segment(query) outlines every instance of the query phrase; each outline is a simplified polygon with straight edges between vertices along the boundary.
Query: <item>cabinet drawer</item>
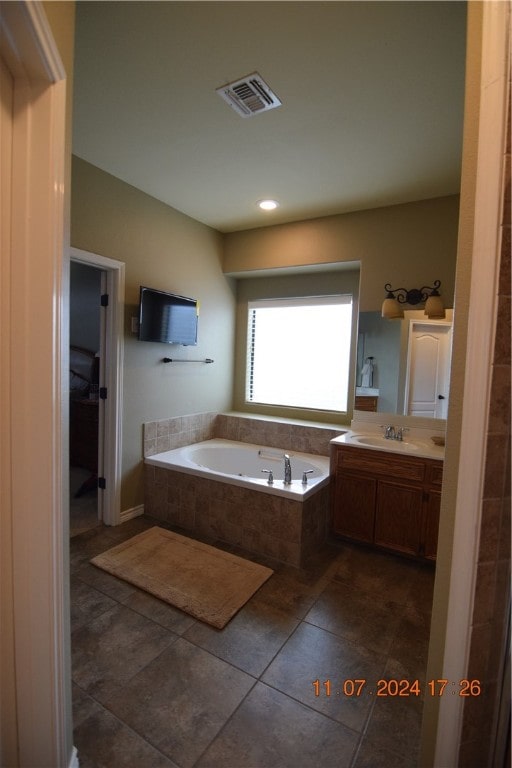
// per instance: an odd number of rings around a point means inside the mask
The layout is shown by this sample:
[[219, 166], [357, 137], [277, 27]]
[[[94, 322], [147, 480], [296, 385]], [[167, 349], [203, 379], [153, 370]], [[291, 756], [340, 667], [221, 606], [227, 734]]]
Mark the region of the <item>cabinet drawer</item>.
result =
[[417, 459], [399, 456], [395, 454], [350, 447], [337, 449], [337, 467], [344, 470], [349, 469], [363, 472], [419, 482], [423, 482], [425, 474], [425, 463], [423, 459]]

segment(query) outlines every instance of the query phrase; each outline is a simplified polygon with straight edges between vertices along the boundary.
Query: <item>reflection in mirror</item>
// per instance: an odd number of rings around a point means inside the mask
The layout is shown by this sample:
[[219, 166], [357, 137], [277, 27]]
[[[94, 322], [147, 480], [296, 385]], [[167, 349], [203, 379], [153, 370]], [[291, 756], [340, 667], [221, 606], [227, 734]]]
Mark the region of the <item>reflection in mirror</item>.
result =
[[[359, 318], [356, 384], [356, 408], [363, 410], [376, 410], [389, 413], [398, 413], [398, 393], [400, 358], [401, 323], [382, 320], [380, 312], [361, 312]], [[365, 377], [365, 369], [370, 366], [370, 379], [368, 387]], [[371, 407], [374, 403], [365, 398], [377, 398], [376, 407]]]
[[[432, 418], [446, 418], [449, 393], [449, 376], [451, 345], [451, 328], [454, 310], [446, 310], [446, 320], [437, 322], [428, 320], [422, 311], [406, 311], [403, 320], [384, 320], [379, 311], [359, 313], [355, 409], [400, 414], [424, 415]], [[408, 364], [414, 362], [414, 354], [410, 356], [409, 340], [412, 335], [413, 324], [427, 331], [432, 330], [432, 335], [437, 335], [437, 331], [446, 331], [450, 342], [442, 342], [446, 351], [444, 361], [439, 366], [426, 359], [415, 378], [412, 372], [408, 376]], [[425, 390], [432, 386], [432, 394], [420, 392], [425, 405], [407, 404], [408, 394], [414, 399], [411, 390], [415, 379], [417, 392], [425, 383]], [[440, 377], [430, 376], [434, 368], [439, 368]]]

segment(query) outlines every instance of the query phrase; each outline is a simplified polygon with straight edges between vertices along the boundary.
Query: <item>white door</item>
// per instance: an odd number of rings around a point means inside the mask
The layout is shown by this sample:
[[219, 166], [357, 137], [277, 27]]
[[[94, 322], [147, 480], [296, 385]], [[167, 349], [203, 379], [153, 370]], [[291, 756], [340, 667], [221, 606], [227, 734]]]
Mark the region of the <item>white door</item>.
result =
[[405, 414], [412, 415], [446, 419], [448, 408], [451, 353], [452, 327], [451, 323], [432, 323], [412, 321], [409, 335], [407, 387], [406, 405]]

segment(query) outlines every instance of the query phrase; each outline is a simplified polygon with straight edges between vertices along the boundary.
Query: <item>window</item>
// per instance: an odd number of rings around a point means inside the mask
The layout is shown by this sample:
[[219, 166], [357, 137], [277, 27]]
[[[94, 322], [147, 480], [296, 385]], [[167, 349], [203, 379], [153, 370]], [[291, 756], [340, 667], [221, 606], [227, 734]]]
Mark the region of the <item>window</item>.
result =
[[248, 305], [248, 333], [246, 379], [246, 402], [320, 410], [347, 411], [352, 315], [352, 295], [337, 295], [331, 296], [277, 299], [250, 301]]

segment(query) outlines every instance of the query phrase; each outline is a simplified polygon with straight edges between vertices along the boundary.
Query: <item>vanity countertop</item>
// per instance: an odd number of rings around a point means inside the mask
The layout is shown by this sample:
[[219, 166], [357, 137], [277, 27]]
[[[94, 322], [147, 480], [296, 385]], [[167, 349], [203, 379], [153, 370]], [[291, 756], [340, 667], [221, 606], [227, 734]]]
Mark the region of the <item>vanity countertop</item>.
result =
[[402, 441], [384, 438], [382, 429], [352, 429], [331, 440], [331, 444], [337, 446], [347, 446], [361, 448], [368, 450], [391, 452], [403, 456], [444, 460], [444, 446], [436, 445], [431, 440], [432, 434], [426, 430], [413, 429], [406, 433]]
[[359, 396], [378, 396], [379, 394], [379, 390], [378, 388], [368, 387], [356, 387], [356, 395]]

